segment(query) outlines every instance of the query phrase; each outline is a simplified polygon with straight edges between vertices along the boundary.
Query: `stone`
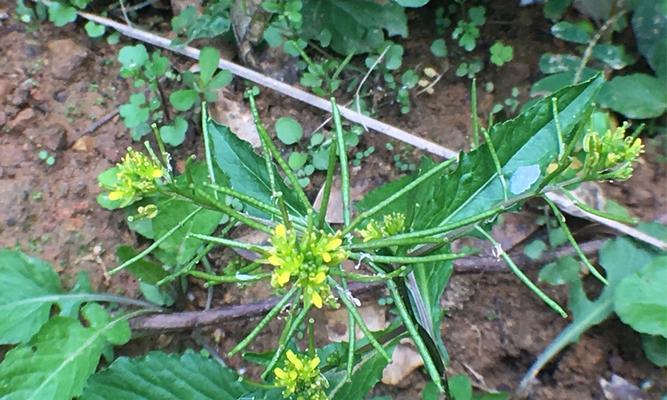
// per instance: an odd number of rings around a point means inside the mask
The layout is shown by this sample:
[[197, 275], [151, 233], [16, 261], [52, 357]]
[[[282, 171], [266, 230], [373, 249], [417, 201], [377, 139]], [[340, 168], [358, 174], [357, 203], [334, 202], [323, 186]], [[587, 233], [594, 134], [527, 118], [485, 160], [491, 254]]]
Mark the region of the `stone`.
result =
[[8, 124], [9, 129], [13, 131], [22, 131], [27, 128], [34, 119], [35, 119], [36, 115], [32, 108], [25, 108], [18, 113]]
[[81, 46], [70, 39], [62, 39], [49, 42], [48, 46], [49, 56], [49, 65], [52, 76], [57, 79], [64, 80], [69, 80], [74, 76], [78, 68], [85, 60], [88, 56], [89, 52], [85, 47]]
[[32, 142], [38, 146], [52, 151], [56, 151], [64, 149], [67, 143], [66, 136], [66, 129], [59, 124], [52, 124], [45, 128], [38, 128], [32, 127], [25, 130], [24, 135]]

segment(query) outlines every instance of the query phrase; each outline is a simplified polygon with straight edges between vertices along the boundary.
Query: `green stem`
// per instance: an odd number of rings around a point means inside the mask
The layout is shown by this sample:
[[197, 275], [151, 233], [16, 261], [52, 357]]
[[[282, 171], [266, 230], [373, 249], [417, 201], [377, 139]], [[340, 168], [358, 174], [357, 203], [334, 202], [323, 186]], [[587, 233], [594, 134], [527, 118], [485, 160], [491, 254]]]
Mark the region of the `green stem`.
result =
[[247, 283], [256, 282], [267, 278], [271, 276], [271, 273], [265, 273], [254, 275], [247, 275], [240, 277], [238, 276], [243, 274], [237, 274], [233, 276], [221, 276], [199, 271], [190, 271], [189, 274], [194, 277], [205, 280], [209, 283], [217, 284], [226, 283]]
[[275, 207], [258, 200], [255, 198], [242, 193], [235, 190], [231, 188], [227, 187], [210, 184], [205, 183], [204, 186], [208, 187], [217, 192], [228, 195], [232, 197], [236, 198], [245, 203], [253, 207], [272, 215], [281, 216], [281, 211]]
[[[216, 185], [216, 180], [212, 161], [210, 140], [208, 128], [208, 123], [207, 104], [204, 100], [201, 105], [201, 109], [202, 127], [204, 142], [206, 163], [208, 171], [210, 181], [212, 185]], [[218, 194], [216, 190], [214, 193], [215, 198], [218, 199]]]
[[402, 320], [407, 329], [409, 334], [418, 350], [423, 360], [430, 378], [436, 385], [441, 392], [446, 391], [442, 384], [442, 378], [438, 372], [438, 371], [423, 340], [419, 334], [417, 329], [409, 315], [406, 305], [400, 295], [396, 284], [391, 280], [386, 282], [395, 305], [398, 310]]
[[555, 96], [551, 98], [552, 104], [552, 110], [557, 136], [558, 145], [559, 153], [559, 160], [564, 153], [565, 148], [564, 145], [564, 139], [562, 129], [560, 122], [558, 106], [558, 100]]
[[269, 249], [268, 247], [251, 244], [223, 238], [193, 233], [191, 233], [186, 236], [206, 241], [211, 242], [225, 246], [229, 247], [238, 248], [246, 250], [255, 252], [261, 254], [266, 254]]
[[376, 350], [380, 354], [389, 362], [390, 358], [381, 344], [380, 344], [367, 326], [358, 312], [355, 305], [352, 303], [348, 297], [348, 292], [340, 286], [339, 287], [336, 281], [329, 277], [329, 281], [332, 286], [335, 286], [339, 294], [339, 297], [346, 307], [349, 313], [354, 319], [368, 340]]
[[243, 213], [236, 210], [211, 196], [205, 192], [195, 190], [195, 195], [200, 197], [212, 207], [224, 213], [246, 225], [257, 230], [271, 234], [271, 229], [266, 225], [268, 224], [258, 222], [252, 219]]
[[334, 97], [331, 97], [330, 101], [331, 103], [333, 118], [336, 134], [336, 141], [341, 171], [341, 189], [343, 208], [343, 221], [346, 226], [350, 224], [351, 205], [350, 196], [350, 187], [349, 172], [342, 126], [341, 116]]
[[477, 105], [477, 95], [476, 78], [472, 78], [471, 99], [471, 105], [472, 109], [471, 114], [471, 120], [473, 131], [473, 148], [479, 147], [479, 122]]
[[[297, 178], [294, 174], [292, 170], [284, 159], [275, 145], [271, 140], [267, 132], [260, 123], [258, 126], [258, 132], [261, 138], [268, 148], [269, 151], [289, 180], [297, 196], [307, 211], [308, 217], [312, 219], [312, 206], [303, 189], [300, 185]], [[259, 119], [258, 111], [252, 94], [249, 94], [251, 108], [254, 118]]]
[[359, 260], [367, 259], [370, 261], [378, 263], [395, 264], [410, 264], [452, 260], [462, 258], [470, 255], [472, 253], [461, 253], [441, 254], [425, 256], [384, 256], [362, 253], [352, 253], [349, 257], [350, 259]]
[[259, 134], [263, 150], [263, 157], [265, 162], [265, 166], [269, 175], [269, 180], [272, 196], [277, 196], [277, 189], [274, 170], [271, 160], [271, 154], [269, 146], [265, 138], [269, 138], [261, 120], [254, 97], [251, 90], [247, 90], [246, 93], [248, 97], [252, 116], [253, 116], [254, 123]]
[[553, 201], [546, 196], [542, 196], [550, 207], [557, 219], [561, 228], [580, 259], [584, 264], [592, 275], [596, 277], [601, 282], [607, 285], [608, 283], [606, 279], [602, 275], [590, 262], [576, 241], [567, 225], [566, 220], [563, 214], [553, 202]]
[[600, 217], [612, 220], [623, 223], [632, 224], [637, 224], [637, 219], [630, 217], [626, 217], [618, 215], [612, 214], [598, 210], [590, 206], [577, 198], [570, 191], [563, 189], [565, 190], [560, 191], [565, 194], [576, 206], [587, 212], [595, 215]]
[[320, 210], [318, 216], [318, 226], [320, 230], [324, 227], [326, 220], [326, 215], [328, 208], [329, 201], [332, 188], [336, 162], [336, 146], [334, 142], [330, 145], [328, 161], [327, 173], [324, 186], [323, 191], [322, 201], [320, 205]]
[[401, 239], [393, 239], [390, 237], [385, 239], [374, 240], [362, 243], [356, 243], [349, 246], [348, 249], [353, 250], [362, 250], [382, 248], [396, 246], [412, 246], [422, 244], [427, 244], [442, 243], [445, 239], [438, 237], [421, 237]]
[[439, 172], [450, 166], [457, 159], [450, 159], [439, 164], [423, 174], [419, 176], [413, 181], [397, 192], [375, 206], [368, 210], [359, 214], [351, 223], [344, 228], [343, 235], [345, 235], [350, 232], [363, 221], [373, 216], [384, 209], [390, 204], [397, 200], [408, 193], [416, 187]]
[[508, 201], [508, 189], [506, 180], [502, 172], [502, 168], [494, 145], [489, 132], [486, 130], [482, 130], [483, 135], [495, 168], [500, 180], [503, 190], [503, 197], [504, 201]]
[[561, 315], [564, 319], [568, 316], [565, 310], [547, 295], [529, 279], [511, 259], [502, 247], [492, 236], [479, 226], [475, 226], [476, 230], [484, 236], [494, 247], [500, 257], [502, 257], [508, 266], [517, 277], [546, 304]]
[[267, 366], [266, 369], [262, 375], [262, 379], [266, 380], [269, 373], [271, 373], [275, 365], [282, 356], [286, 349], [288, 343], [294, 335], [296, 331], [310, 311], [310, 304], [302, 309], [293, 321], [288, 325], [287, 332], [285, 336], [281, 338], [279, 345], [270, 361]]
[[135, 256], [121, 264], [121, 265], [109, 271], [109, 275], [113, 275], [117, 273], [136, 262], [140, 260], [149, 254], [166, 240], [179, 229], [181, 228], [200, 211], [204, 208], [200, 206], [198, 207], [177, 224], [155, 241], [148, 247]]
[[403, 276], [408, 273], [408, 269], [404, 267], [401, 267], [387, 274], [383, 273], [375, 275], [367, 275], [349, 272], [344, 272], [340, 274], [340, 275], [353, 281], [363, 282], [368, 283], [373, 282], [384, 281], [398, 277]]
[[232, 356], [246, 347], [264, 328], [275, 317], [297, 292], [298, 288], [297, 286], [293, 286], [281, 299], [266, 315], [255, 327], [248, 336], [247, 336], [240, 342], [229, 352], [229, 356]]

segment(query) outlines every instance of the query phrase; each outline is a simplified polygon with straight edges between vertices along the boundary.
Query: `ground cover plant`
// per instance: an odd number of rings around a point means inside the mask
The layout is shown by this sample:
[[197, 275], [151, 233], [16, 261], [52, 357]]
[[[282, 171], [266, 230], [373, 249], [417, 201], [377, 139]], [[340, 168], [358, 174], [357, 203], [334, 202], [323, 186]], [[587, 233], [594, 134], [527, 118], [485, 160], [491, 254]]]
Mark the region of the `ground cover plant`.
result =
[[[494, 83], [484, 75], [512, 64], [516, 50], [508, 41], [483, 36], [484, 25], [492, 22], [484, 2], [456, 1], [441, 7], [424, 1], [286, 1], [260, 1], [240, 10], [235, 2], [221, 1], [186, 7], [172, 19], [172, 47], [204, 42], [196, 68], [184, 69], [167, 52], [135, 41], [116, 48], [120, 79], [129, 86], [127, 101], [119, 105], [117, 114], [134, 142], [116, 163], [99, 174], [98, 206], [124, 216], [123, 229], [136, 234], [135, 246], [124, 244], [115, 249], [117, 264], [105, 270], [106, 279], [132, 275], [144, 300], [94, 290], [85, 273], [70, 282], [59, 277], [60, 268], [17, 248], [0, 249], [0, 398], [15, 399], [219, 399], [387, 399], [378, 390], [383, 374], [406, 341], [415, 347], [426, 382], [419, 395], [424, 399], [506, 399], [515, 394], [485, 385], [474, 370], [452, 369], [455, 354], [441, 330], [448, 314], [441, 302], [456, 275], [456, 261], [484, 258], [481, 248], [486, 243], [525, 295], [568, 323], [535, 360], [524, 360], [516, 395], [529, 396], [541, 372], [568, 346], [606, 319], [617, 318], [639, 335], [641, 352], [656, 366], [667, 366], [667, 309], [661, 289], [667, 277], [666, 228], [657, 222], [640, 224], [626, 236], [612, 237], [591, 252], [578, 244], [568, 224], [573, 209], [625, 224], [637, 224], [618, 203], [600, 211], [581, 201], [578, 190], [593, 182], [624, 182], [631, 177], [649, 141], [661, 139], [665, 100], [653, 90], [665, 80], [660, 68], [661, 43], [643, 21], [650, 11], [661, 17], [667, 10], [639, 3], [615, 3], [605, 15], [573, 9], [569, 2], [546, 1], [544, 15], [556, 22], [551, 31], [559, 40], [588, 45], [580, 56], [547, 53], [539, 60], [540, 71], [550, 75], [532, 86], [534, 98], [520, 108], [520, 92], [515, 86], [506, 100], [484, 107], [488, 114], [481, 119], [477, 97], [494, 92]], [[398, 116], [412, 113], [418, 94], [432, 95], [446, 71], [405, 62], [408, 15], [423, 6], [433, 9], [435, 34], [425, 47], [438, 62], [460, 56], [450, 74], [470, 90], [470, 149], [449, 160], [410, 156], [370, 140], [364, 128], [342, 117], [339, 101], [368, 116], [392, 106]], [[140, 318], [172, 315], [193, 292], [205, 292], [207, 312], [213, 291], [251, 293], [260, 286], [273, 292], [244, 333], [220, 353], [200, 343], [181, 352], [165, 352], [160, 345], [131, 356], [124, 346], [141, 339]], [[239, 59], [255, 69], [264, 69], [263, 50], [287, 54], [295, 64], [299, 85], [329, 100], [330, 120], [307, 135], [308, 124], [294, 116], [280, 116], [271, 127], [259, 104], [268, 94], [247, 82], [232, 82], [232, 72], [219, 68], [221, 55], [209, 38], [236, 41]], [[529, 207], [540, 207], [548, 236], [525, 245], [525, 257], [539, 262], [547, 250], [571, 249], [541, 266], [537, 281], [521, 267], [496, 235], [501, 222]], [[223, 90], [241, 89], [257, 135], [256, 147], [211, 116]], [[35, 4], [18, 1], [16, 14], [27, 25], [46, 19], [60, 27], [77, 20], [89, 2], [55, 1]], [[389, 152], [395, 175], [353, 201], [352, 175], [373, 166], [371, 158]], [[631, 18], [639, 49], [652, 71], [617, 75], [633, 58], [605, 34], [624, 31], [623, 18]], [[368, 289], [381, 294], [389, 319], [382, 329], [372, 328], [363, 314]], [[333, 341], [316, 333], [324, 312], [345, 312], [345, 338]], [[650, 78], [649, 95], [640, 102], [618, 102], [619, 81], [643, 82]], [[92, 41], [118, 42], [118, 35], [91, 20], [83, 28]], [[34, 151], [31, 157], [49, 172], [62, 160], [56, 149]], [[128, 19], [128, 4], [120, 3], [116, 14]], [[334, 206], [342, 214], [339, 221], [328, 216]], [[546, 285], [567, 287], [563, 297]], [[236, 356], [245, 367], [241, 369], [227, 363]], [[619, 124], [615, 112], [632, 120]], [[41, 201], [42, 192], [34, 192], [31, 201]], [[567, 21], [589, 17], [593, 23]], [[240, 11], [247, 22], [239, 25]]]

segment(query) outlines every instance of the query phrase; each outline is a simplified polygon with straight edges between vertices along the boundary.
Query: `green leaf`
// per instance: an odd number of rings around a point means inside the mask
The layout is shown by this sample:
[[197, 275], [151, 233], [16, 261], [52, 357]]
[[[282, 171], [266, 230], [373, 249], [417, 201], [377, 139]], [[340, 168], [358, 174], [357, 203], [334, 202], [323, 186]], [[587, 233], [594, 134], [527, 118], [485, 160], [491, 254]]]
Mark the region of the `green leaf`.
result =
[[188, 126], [187, 122], [183, 117], [177, 116], [174, 120], [172, 125], [167, 125], [160, 127], [159, 132], [160, 132], [160, 136], [164, 142], [172, 146], [177, 146], [183, 143]]
[[598, 44], [593, 47], [592, 53], [593, 57], [603, 62], [613, 69], [616, 70], [620, 70], [634, 63], [635, 61], [634, 57], [626, 53], [624, 46], [620, 45], [602, 44]]
[[540, 281], [544, 281], [552, 285], [560, 285], [572, 282], [580, 278], [579, 274], [580, 268], [578, 261], [571, 256], [567, 256], [561, 258], [554, 262], [548, 264], [541, 269], [538, 277]]
[[554, 20], [560, 19], [570, 5], [573, 0], [547, 0], [544, 5], [543, 12], [545, 17], [549, 19]]
[[401, 6], [406, 7], [414, 8], [421, 7], [427, 4], [430, 0], [393, 0]]
[[531, 242], [525, 246], [524, 251], [525, 255], [531, 259], [535, 260], [539, 259], [547, 248], [547, 246], [545, 242], [539, 239], [538, 239]]
[[219, 89], [224, 87], [231, 83], [233, 76], [230, 71], [226, 70], [221, 70], [215, 75], [209, 83], [208, 86], [209, 89]]
[[453, 400], [472, 400], [473, 391], [472, 390], [472, 386], [469, 378], [465, 375], [455, 375], [448, 378], [449, 390]]
[[444, 39], [437, 39], [432, 42], [432, 43], [430, 47], [430, 50], [433, 55], [437, 57], [446, 57], [448, 53], [447, 50], [446, 43]]
[[170, 102], [175, 109], [179, 111], [186, 111], [190, 109], [198, 99], [198, 96], [196, 91], [192, 89], [183, 89], [172, 92], [168, 98]]
[[551, 33], [556, 37], [562, 40], [575, 43], [582, 44], [588, 44], [591, 39], [590, 33], [585, 30], [579, 25], [571, 23], [566, 21], [563, 21], [553, 25], [551, 29]]
[[392, 44], [389, 48], [385, 54], [385, 67], [389, 70], [395, 70], [399, 69], [401, 65], [404, 52], [403, 46], [396, 44]]
[[56, 1], [54, 1], [49, 3], [48, 7], [49, 21], [53, 22], [56, 27], [61, 27], [76, 20], [77, 14], [76, 9], [68, 5], [62, 4]]
[[210, 47], [206, 47], [201, 50], [199, 57], [200, 75], [204, 86], [207, 86], [218, 67], [218, 65], [220, 58], [220, 54], [218, 50], [214, 48]]
[[5, 250], [0, 250], [0, 316], [0, 344], [14, 344], [28, 341], [48, 319], [53, 305], [57, 300], [57, 296], [63, 293], [58, 276], [49, 264], [37, 258], [30, 257], [19, 251]]
[[[422, 298], [424, 304], [428, 307], [427, 311], [428, 315], [421, 315], [418, 313], [421, 325], [428, 330], [430, 324], [431, 329], [428, 333], [440, 352], [441, 356], [446, 361], [448, 357], [447, 351], [440, 333], [440, 326], [443, 315], [443, 311], [440, 304], [440, 300], [450, 278], [453, 270], [453, 266], [451, 262], [433, 262], [435, 263], [416, 264], [413, 269], [415, 280], [419, 293]], [[431, 321], [422, 321], [420, 320], [428, 317]]]
[[645, 267], [631, 275], [624, 278], [618, 285], [614, 293], [614, 307], [615, 311], [622, 321], [632, 327], [635, 331], [651, 335], [660, 335], [667, 338], [667, 296], [665, 296], [665, 288], [667, 288], [667, 256], [655, 258]]
[[97, 38], [103, 36], [105, 32], [105, 26], [103, 25], [98, 24], [92, 21], [88, 21], [85, 25], [84, 27], [89, 37], [93, 38]]
[[[552, 74], [562, 72], [575, 72], [581, 62], [581, 58], [570, 54], [562, 54], [546, 53], [541, 56], [538, 64], [541, 72], [545, 74]], [[571, 79], [567, 83], [568, 85], [571, 81]]]
[[667, 0], [656, 0], [652, 1], [640, 1], [634, 11], [632, 18], [632, 25], [638, 49], [654, 70], [659, 71], [657, 60], [663, 63], [665, 59], [661, 60], [655, 57], [661, 46], [664, 46], [664, 42], [667, 35]]
[[108, 343], [119, 345], [127, 342], [130, 338], [129, 323], [124, 318], [111, 320], [100, 304], [92, 303], [84, 307], [82, 312], [88, 323], [89, 327], [83, 327], [77, 319], [58, 316], [48, 321], [30, 341], [9, 351], [0, 365], [0, 397], [4, 399], [39, 400], [43, 399], [58, 400], [69, 400], [80, 395], [89, 376], [95, 371], [101, 355]]
[[308, 159], [308, 155], [307, 153], [295, 151], [291, 153], [288, 159], [288, 164], [294, 171], [301, 169], [306, 163]]
[[[273, 204], [269, 175], [264, 159], [253, 151], [251, 145], [237, 136], [226, 126], [219, 124], [210, 118], [207, 122], [208, 131], [211, 137], [213, 159], [218, 168], [227, 174], [232, 188], [267, 204]], [[301, 204], [293, 191], [286, 186], [275, 169], [277, 190], [281, 191], [289, 210], [297, 215], [306, 215]], [[264, 213], [252, 207], [248, 207], [247, 211], [255, 216], [266, 217]]]
[[314, 40], [319, 38], [322, 31], [327, 30], [332, 34], [330, 46], [333, 50], [345, 56], [351, 53], [359, 54], [372, 52], [381, 46], [385, 39], [384, 30], [390, 36], [399, 35], [407, 38], [407, 19], [403, 8], [396, 3], [381, 4], [371, 0], [303, 0], [303, 40]]
[[598, 99], [602, 105], [622, 114], [629, 118], [638, 119], [644, 119], [658, 117], [667, 112], [667, 91], [664, 90], [665, 86], [663, 82], [652, 76], [640, 73], [636, 73], [628, 75], [615, 77], [610, 81], [606, 83], [600, 93]]
[[645, 353], [648, 359], [656, 365], [660, 367], [667, 367], [667, 338], [660, 336], [642, 335], [642, 346]]
[[122, 65], [124, 69], [128, 69], [132, 70], [142, 66], [148, 61], [148, 53], [144, 45], [139, 44], [134, 46], [125, 46], [119, 51], [118, 56], [118, 60]]
[[289, 145], [297, 143], [301, 139], [303, 135], [303, 130], [301, 126], [298, 121], [291, 117], [282, 117], [277, 120], [275, 124], [275, 128], [277, 136], [284, 144]]
[[119, 107], [119, 113], [123, 119], [124, 124], [129, 128], [137, 128], [148, 120], [150, 111], [146, 104], [146, 99], [143, 93], [135, 93], [131, 95], [130, 94], [129, 103], [124, 104]]
[[491, 61], [492, 63], [498, 66], [501, 66], [513, 59], [513, 47], [508, 45], [504, 45], [501, 41], [497, 41], [490, 47]]
[[[350, 382], [346, 382], [334, 395], [332, 400], [361, 400], [365, 398], [368, 393], [376, 384], [382, 376], [382, 372], [387, 364], [387, 362], [382, 355], [376, 353], [358, 369], [353, 374]], [[344, 372], [339, 372], [336, 380], [344, 379]], [[386, 350], [389, 355], [393, 354], [393, 347]], [[330, 384], [333, 383], [334, 379], [330, 379]], [[336, 385], [331, 384], [330, 389]]]
[[[130, 265], [127, 268], [135, 278], [142, 282], [145, 282], [149, 284], [155, 284], [162, 279], [169, 275], [160, 265], [150, 261], [144, 257]], [[128, 260], [136, 256], [139, 253], [133, 248], [126, 245], [121, 245], [116, 250], [116, 254], [119, 263], [123, 263]]]
[[221, 365], [219, 362], [189, 350], [181, 355], [152, 352], [143, 357], [137, 358], [120, 357], [105, 370], [91, 376], [81, 400], [185, 400], [236, 400], [252, 389], [249, 384], [244, 383], [234, 371]]

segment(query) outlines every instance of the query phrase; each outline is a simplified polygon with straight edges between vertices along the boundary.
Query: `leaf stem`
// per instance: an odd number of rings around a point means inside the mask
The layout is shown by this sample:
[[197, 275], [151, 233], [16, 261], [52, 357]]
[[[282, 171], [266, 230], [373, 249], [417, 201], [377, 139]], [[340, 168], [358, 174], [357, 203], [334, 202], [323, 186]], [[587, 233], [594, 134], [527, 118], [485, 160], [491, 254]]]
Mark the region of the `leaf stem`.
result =
[[294, 296], [298, 289], [298, 286], [293, 286], [281, 299], [265, 316], [255, 327], [248, 336], [247, 336], [232, 349], [228, 354], [232, 356], [246, 347], [261, 331], [282, 309], [290, 300]]
[[596, 277], [601, 282], [607, 285], [608, 283], [601, 273], [592, 265], [574, 238], [571, 231], [567, 225], [566, 220], [563, 214], [553, 202], [553, 201], [546, 196], [542, 197], [547, 203], [556, 217], [561, 228], [580, 259], [584, 264], [592, 275]]
[[343, 235], [345, 235], [350, 232], [363, 221], [373, 216], [384, 209], [387, 206], [400, 198], [425, 181], [446, 168], [456, 161], [456, 159], [450, 159], [439, 164], [418, 177], [403, 188], [375, 206], [368, 210], [359, 214], [351, 223], [344, 228]]
[[270, 361], [267, 365], [266, 370], [262, 374], [262, 379], [266, 380], [270, 372], [272, 372], [273, 368], [278, 361], [282, 356], [287, 347], [288, 343], [294, 335], [297, 329], [301, 324], [307, 315], [310, 310], [311, 306], [309, 305], [303, 308], [292, 322], [286, 327], [287, 331], [285, 336], [281, 338], [279, 345]]
[[512, 260], [502, 247], [492, 236], [479, 226], [475, 226], [475, 229], [480, 233], [493, 245], [496, 250], [498, 255], [504, 260], [512, 272], [532, 291], [544, 302], [555, 311], [560, 314], [564, 318], [568, 317], [566, 311], [547, 295], [528, 278]]
[[119, 272], [149, 254], [166, 240], [179, 229], [181, 228], [200, 211], [204, 208], [199, 206], [182, 220], [163, 235], [152, 243], [151, 245], [130, 259], [126, 261], [117, 267], [109, 271], [109, 275], [113, 275]]
[[330, 145], [326, 178], [323, 189], [323, 194], [319, 212], [318, 217], [318, 226], [321, 230], [324, 226], [326, 221], [326, 216], [333, 183], [333, 179], [335, 170], [336, 160], [336, 144], [335, 142]]
[[411, 264], [453, 260], [462, 258], [470, 255], [472, 253], [462, 253], [440, 254], [425, 256], [385, 256], [362, 253], [351, 253], [349, 257], [350, 259], [359, 260], [367, 259], [372, 262], [390, 264]]

